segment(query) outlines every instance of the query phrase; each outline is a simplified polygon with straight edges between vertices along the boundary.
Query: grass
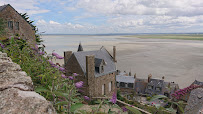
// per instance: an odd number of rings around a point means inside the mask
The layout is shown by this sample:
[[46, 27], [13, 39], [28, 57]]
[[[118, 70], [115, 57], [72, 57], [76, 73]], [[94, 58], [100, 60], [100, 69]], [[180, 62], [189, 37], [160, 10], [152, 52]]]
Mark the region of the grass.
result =
[[188, 40], [203, 40], [203, 34], [152, 34], [148, 35], [139, 35], [125, 36], [128, 37], [133, 37], [147, 39], [173, 39]]

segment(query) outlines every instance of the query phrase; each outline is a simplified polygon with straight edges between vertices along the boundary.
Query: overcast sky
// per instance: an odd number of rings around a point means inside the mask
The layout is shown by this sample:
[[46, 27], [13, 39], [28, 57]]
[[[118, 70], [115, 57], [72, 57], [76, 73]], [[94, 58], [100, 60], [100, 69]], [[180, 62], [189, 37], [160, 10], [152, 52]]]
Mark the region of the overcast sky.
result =
[[203, 32], [203, 0], [0, 0], [0, 5], [11, 4], [19, 13], [23, 13], [27, 12], [32, 20], [36, 21], [34, 24], [38, 27], [40, 32], [43, 32], [55, 34], [57, 33], [64, 34], [90, 34], [113, 33], [175, 33], [198, 32]]

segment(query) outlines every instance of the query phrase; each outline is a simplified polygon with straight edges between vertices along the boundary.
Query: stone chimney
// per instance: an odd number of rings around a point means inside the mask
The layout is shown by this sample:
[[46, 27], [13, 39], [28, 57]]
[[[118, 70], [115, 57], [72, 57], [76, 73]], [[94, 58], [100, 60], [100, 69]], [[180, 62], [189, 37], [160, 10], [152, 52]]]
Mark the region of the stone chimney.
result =
[[132, 76], [131, 71], [129, 72], [129, 76]]
[[113, 46], [113, 58], [114, 62], [117, 62], [116, 57], [116, 46]]
[[149, 74], [148, 77], [148, 83], [149, 83], [152, 77], [152, 74]]
[[136, 72], [134, 75], [134, 79], [136, 79]]
[[163, 76], [162, 79], [163, 80], [166, 78]]
[[95, 59], [94, 55], [90, 55], [86, 56], [86, 73], [88, 88], [88, 92], [90, 93], [88, 93], [90, 97], [96, 96], [95, 95]]
[[67, 61], [68, 61], [72, 54], [72, 51], [65, 51], [64, 54], [64, 66], [66, 66]]

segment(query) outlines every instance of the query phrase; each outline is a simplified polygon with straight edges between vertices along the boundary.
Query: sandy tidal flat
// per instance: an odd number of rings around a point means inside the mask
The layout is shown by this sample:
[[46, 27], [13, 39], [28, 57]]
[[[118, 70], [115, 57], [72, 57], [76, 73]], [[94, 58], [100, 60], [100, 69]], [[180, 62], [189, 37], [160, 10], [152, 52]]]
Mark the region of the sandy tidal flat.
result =
[[[147, 78], [148, 74], [152, 74], [153, 78], [157, 78], [161, 79], [162, 76], [164, 76], [166, 81], [173, 81], [179, 84], [180, 88], [186, 87], [190, 85], [195, 79], [203, 82], [203, 41], [186, 40], [166, 39], [144, 39], [132, 37], [118, 36], [102, 36], [114, 40], [108, 40], [94, 41], [86, 42], [82, 43], [84, 50], [94, 50], [98, 49], [102, 46], [105, 46], [112, 54], [113, 46], [114, 44], [117, 48], [117, 69], [123, 71], [132, 72], [132, 74], [136, 73], [138, 78]], [[63, 63], [63, 60], [61, 60], [60, 63]], [[69, 50], [68, 48], [64, 50]], [[78, 50], [76, 49], [71, 51]]]

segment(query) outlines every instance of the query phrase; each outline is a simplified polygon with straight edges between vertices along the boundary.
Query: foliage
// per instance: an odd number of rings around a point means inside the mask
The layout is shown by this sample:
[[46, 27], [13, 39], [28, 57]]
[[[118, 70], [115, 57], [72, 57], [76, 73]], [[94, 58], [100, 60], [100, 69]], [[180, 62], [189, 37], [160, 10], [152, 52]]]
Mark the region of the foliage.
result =
[[[6, 47], [2, 48], [0, 46], [0, 51], [4, 51], [3, 52], [8, 54], [8, 55], [13, 61], [21, 66], [22, 70], [26, 72], [29, 76], [31, 76], [33, 83], [34, 83], [35, 91], [39, 93], [43, 96], [48, 100], [52, 102], [58, 113], [62, 112], [71, 113], [78, 104], [83, 100], [80, 96], [79, 98], [78, 90], [75, 86], [74, 80], [70, 80], [69, 78], [62, 78], [60, 75], [64, 73], [58, 69], [57, 69], [50, 65], [47, 61], [50, 57], [45, 57], [44, 53], [42, 53], [43, 47], [39, 48], [41, 49], [40, 51], [38, 47], [37, 44], [35, 48], [30, 48], [24, 40], [19, 38], [12, 38], [6, 42], [0, 42]], [[71, 76], [75, 78], [75, 75]]]
[[150, 101], [153, 101], [157, 99], [163, 99], [167, 101], [169, 106], [169, 108], [166, 108], [166, 110], [171, 112], [172, 113], [176, 112], [176, 111], [173, 107], [174, 105], [178, 107], [178, 110], [182, 113], [184, 113], [183, 105], [183, 101], [176, 102], [172, 101], [167, 97], [163, 95], [157, 95], [153, 97], [152, 97]]
[[28, 15], [27, 14], [27, 13], [22, 14], [22, 13], [19, 14], [23, 17], [22, 18], [26, 19], [24, 20], [26, 21], [32, 26], [35, 31], [35, 36], [37, 44], [39, 45], [44, 41], [40, 38], [40, 34], [37, 34], [38, 30], [36, 26], [33, 25], [33, 22], [35, 22], [30, 20]]
[[0, 38], [4, 36], [5, 32], [5, 23], [3, 19], [1, 17], [0, 20]]
[[176, 91], [172, 94], [170, 95], [177, 100], [181, 99], [182, 97], [189, 93], [194, 89], [201, 87], [203, 87], [202, 85], [190, 85], [190, 86], [183, 89], [180, 89]]

